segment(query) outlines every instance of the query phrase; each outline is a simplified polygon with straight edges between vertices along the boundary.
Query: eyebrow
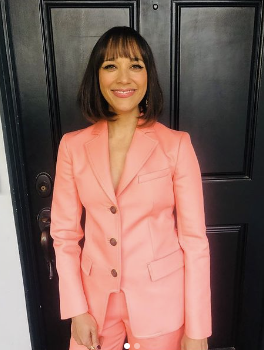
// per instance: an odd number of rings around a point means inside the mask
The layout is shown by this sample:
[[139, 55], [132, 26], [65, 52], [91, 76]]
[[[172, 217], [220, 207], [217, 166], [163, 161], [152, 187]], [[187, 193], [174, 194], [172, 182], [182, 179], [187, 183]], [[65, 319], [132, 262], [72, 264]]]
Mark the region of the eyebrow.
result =
[[[130, 58], [130, 61], [142, 61], [144, 64], [143, 60], [139, 59], [141, 58], [133, 57], [135, 58]], [[109, 61], [115, 61], [115, 58], [111, 57], [113, 58], [109, 58], [105, 60], [104, 61], [104, 62]]]

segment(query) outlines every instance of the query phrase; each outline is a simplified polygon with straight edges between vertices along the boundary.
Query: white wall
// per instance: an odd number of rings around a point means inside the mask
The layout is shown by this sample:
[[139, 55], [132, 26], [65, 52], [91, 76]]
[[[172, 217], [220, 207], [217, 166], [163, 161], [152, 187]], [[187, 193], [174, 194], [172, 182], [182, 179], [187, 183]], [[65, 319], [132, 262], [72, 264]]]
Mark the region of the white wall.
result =
[[26, 311], [25, 298], [18, 247], [15, 227], [13, 213], [7, 169], [5, 151], [3, 139], [2, 126], [0, 117], [0, 349], [7, 350], [32, 350], [30, 340], [28, 322]]

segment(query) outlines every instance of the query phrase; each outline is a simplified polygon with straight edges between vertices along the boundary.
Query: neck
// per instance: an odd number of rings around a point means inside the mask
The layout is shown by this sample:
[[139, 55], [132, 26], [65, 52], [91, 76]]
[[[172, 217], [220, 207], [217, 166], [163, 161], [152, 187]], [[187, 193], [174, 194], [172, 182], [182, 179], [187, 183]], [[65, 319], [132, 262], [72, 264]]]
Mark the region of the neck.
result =
[[118, 115], [116, 121], [111, 122], [107, 121], [108, 125], [109, 138], [114, 138], [112, 137], [118, 138], [122, 138], [127, 136], [133, 134], [136, 128], [138, 122], [138, 118], [136, 117], [131, 117], [120, 115]]

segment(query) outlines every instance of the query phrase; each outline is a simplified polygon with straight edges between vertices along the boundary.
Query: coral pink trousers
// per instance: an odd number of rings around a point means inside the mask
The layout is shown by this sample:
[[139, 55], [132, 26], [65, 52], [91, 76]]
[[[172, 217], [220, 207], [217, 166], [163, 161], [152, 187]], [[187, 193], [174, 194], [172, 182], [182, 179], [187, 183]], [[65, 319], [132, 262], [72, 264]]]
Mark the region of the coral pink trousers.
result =
[[[128, 313], [126, 303], [125, 293], [122, 290], [118, 293], [110, 293], [103, 330], [100, 336], [104, 336], [104, 340], [102, 344], [102, 350], [122, 350], [126, 349], [133, 350], [159, 350], [163, 349], [168, 350], [181, 350], [181, 342], [184, 332], [184, 324], [176, 331], [152, 338], [135, 338], [131, 332]], [[70, 350], [87, 350], [86, 346], [78, 345], [73, 338], [71, 338], [70, 345]], [[127, 343], [124, 342], [127, 335]]]

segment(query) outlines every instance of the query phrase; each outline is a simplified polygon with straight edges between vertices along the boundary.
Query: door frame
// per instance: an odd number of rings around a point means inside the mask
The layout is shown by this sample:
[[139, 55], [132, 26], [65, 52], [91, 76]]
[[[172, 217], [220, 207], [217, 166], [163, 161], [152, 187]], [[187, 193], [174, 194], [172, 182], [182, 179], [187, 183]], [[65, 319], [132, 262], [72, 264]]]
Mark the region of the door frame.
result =
[[0, 115], [2, 124], [4, 144], [5, 145], [8, 173], [15, 225], [24, 287], [28, 322], [32, 349], [44, 349], [44, 329], [41, 312], [39, 293], [39, 285], [32, 237], [33, 233], [30, 221], [30, 215], [27, 184], [26, 170], [24, 166], [25, 162], [25, 158], [22, 144], [21, 122], [19, 103], [17, 99], [18, 92], [11, 34], [10, 25], [10, 20], [7, 7], [5, 0], [0, 0]]

